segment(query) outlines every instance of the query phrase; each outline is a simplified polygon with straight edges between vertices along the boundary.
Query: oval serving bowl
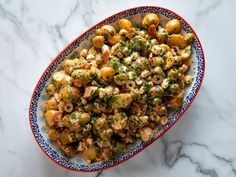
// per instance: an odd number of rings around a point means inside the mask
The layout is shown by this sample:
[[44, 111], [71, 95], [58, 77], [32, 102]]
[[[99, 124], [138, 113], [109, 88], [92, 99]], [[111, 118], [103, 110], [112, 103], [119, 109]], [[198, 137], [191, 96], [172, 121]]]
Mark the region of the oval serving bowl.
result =
[[[42, 75], [35, 88], [30, 103], [29, 113], [30, 125], [34, 136], [39, 146], [48, 157], [59, 165], [70, 170], [90, 172], [109, 168], [119, 164], [129, 159], [146, 148], [147, 146], [151, 144], [167, 131], [177, 122], [192, 103], [200, 88], [203, 80], [205, 64], [204, 55], [199, 39], [191, 26], [181, 17], [172, 11], [164, 8], [152, 6], [145, 6], [133, 8], [123, 11], [111, 16], [95, 25], [81, 35], [72, 42], [51, 62]], [[192, 57], [193, 61], [191, 69], [187, 73], [195, 78], [193, 82], [187, 89], [186, 88], [184, 102], [182, 107], [169, 114], [168, 118], [168, 122], [166, 125], [156, 128], [152, 138], [147, 142], [138, 141], [130, 147], [128, 151], [120, 155], [113, 158], [114, 159], [91, 164], [86, 164], [81, 156], [77, 155], [76, 157], [72, 158], [67, 157], [48, 139], [45, 127], [45, 121], [43, 115], [43, 104], [46, 98], [46, 94], [45, 90], [46, 86], [51, 80], [52, 73], [60, 67], [60, 63], [67, 57], [74, 54], [72, 52], [79, 52], [81, 49], [90, 47], [90, 39], [98, 28], [105, 24], [111, 24], [115, 26], [115, 23], [122, 18], [127, 18], [131, 20], [133, 24], [140, 24], [142, 17], [147, 13], [151, 13], [151, 12], [159, 15], [161, 25], [165, 24], [168, 19], [175, 18], [179, 19], [181, 21], [182, 29], [181, 33], [192, 32], [195, 34], [196, 38], [193, 43], [193, 53]]]

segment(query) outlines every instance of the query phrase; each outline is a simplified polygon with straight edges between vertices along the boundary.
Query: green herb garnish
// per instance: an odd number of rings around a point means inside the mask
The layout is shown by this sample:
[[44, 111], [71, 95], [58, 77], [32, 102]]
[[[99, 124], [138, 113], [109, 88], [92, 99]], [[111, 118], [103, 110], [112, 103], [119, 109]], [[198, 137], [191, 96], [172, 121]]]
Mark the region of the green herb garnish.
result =
[[91, 116], [91, 122], [92, 122], [96, 121], [97, 117], [95, 116]]
[[116, 73], [120, 72], [119, 71], [120, 62], [119, 58], [114, 57], [113, 56], [110, 60], [111, 63], [114, 68]]
[[73, 99], [72, 88], [73, 87], [68, 86], [67, 85], [68, 98], [71, 103]]
[[149, 93], [150, 91], [151, 85], [150, 85], [146, 83], [145, 85], [144, 83], [144, 88], [145, 92]]
[[80, 115], [78, 112], [73, 112], [70, 116], [71, 119], [74, 120], [75, 120], [79, 119]]
[[124, 149], [123, 148], [118, 146], [118, 148], [117, 146], [114, 150], [115, 154], [117, 154], [118, 155], [123, 153], [124, 151]]

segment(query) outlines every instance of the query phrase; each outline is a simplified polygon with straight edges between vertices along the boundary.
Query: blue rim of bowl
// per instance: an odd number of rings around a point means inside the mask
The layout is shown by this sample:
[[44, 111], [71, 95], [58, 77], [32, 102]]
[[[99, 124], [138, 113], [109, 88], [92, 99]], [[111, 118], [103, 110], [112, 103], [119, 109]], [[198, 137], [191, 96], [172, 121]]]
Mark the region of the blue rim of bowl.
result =
[[[121, 163], [126, 161], [140, 152], [155, 141], [170, 129], [181, 117], [189, 107], [193, 101], [197, 94], [201, 86], [203, 80], [205, 69], [205, 60], [203, 50], [199, 39], [197, 35], [191, 26], [181, 16], [170, 10], [162, 7], [154, 6], [142, 6], [128, 9], [117, 13], [98, 23], [86, 31], [69, 44], [63, 51], [59, 53], [46, 69], [40, 78], [35, 88], [30, 102], [29, 113], [29, 119], [32, 132], [37, 143], [44, 153], [52, 160], [59, 165], [67, 169], [75, 171], [91, 172], [113, 167]], [[190, 92], [187, 96], [182, 107], [175, 112], [169, 119], [168, 124], [162, 127], [161, 130], [156, 132], [151, 140], [147, 142], [143, 142], [133, 147], [123, 154], [120, 155], [111, 160], [107, 160], [100, 163], [90, 164], [78, 164], [69, 161], [63, 157], [48, 144], [43, 137], [38, 124], [37, 115], [38, 101], [41, 95], [41, 93], [47, 81], [51, 76], [52, 72], [56, 70], [58, 66], [75, 48], [79, 46], [82, 41], [86, 39], [91, 35], [94, 34], [95, 30], [105, 24], [109, 24], [114, 22], [123, 17], [138, 14], [150, 13], [151, 12], [156, 13], [167, 17], [168, 18], [175, 18], [180, 19], [183, 30], [187, 32], [192, 32], [195, 34], [196, 38], [193, 43], [193, 47], [196, 52], [196, 56], [198, 63], [197, 68], [197, 72], [195, 80]]]

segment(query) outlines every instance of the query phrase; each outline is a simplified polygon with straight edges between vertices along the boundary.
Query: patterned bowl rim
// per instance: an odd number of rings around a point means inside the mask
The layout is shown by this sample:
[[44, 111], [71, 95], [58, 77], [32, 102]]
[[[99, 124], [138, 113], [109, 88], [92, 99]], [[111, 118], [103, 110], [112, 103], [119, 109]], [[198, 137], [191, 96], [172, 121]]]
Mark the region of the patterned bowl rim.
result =
[[[92, 172], [102, 170], [116, 166], [128, 160], [134, 156], [139, 153], [158, 139], [167, 132], [170, 128], [176, 124], [176, 123], [188, 109], [192, 103], [199, 91], [203, 81], [205, 70], [205, 58], [202, 46], [198, 36], [192, 27], [183, 17], [169, 9], [163, 7], [157, 6], [137, 6], [139, 7], [134, 7], [121, 11], [110, 16], [99, 22], [91, 27], [80, 35], [65, 47], [50, 63], [44, 71], [37, 83], [37, 84], [34, 89], [30, 102], [29, 111], [29, 121], [31, 129], [33, 136], [41, 150], [45, 153], [47, 157], [60, 166], [69, 170], [75, 171], [86, 172]], [[198, 41], [199, 45], [199, 49], [202, 54], [202, 74], [201, 76], [195, 92], [192, 96], [191, 101], [188, 102], [187, 105], [180, 114], [178, 114], [174, 121], [168, 126], [160, 131], [153, 139], [146, 143], [138, 150], [124, 158], [115, 162], [116, 163], [111, 163], [111, 165], [102, 165], [99, 168], [83, 169], [82, 165], [76, 164], [77, 168], [68, 166], [66, 166], [59, 160], [54, 157], [50, 156], [49, 152], [47, 151], [39, 141], [34, 131], [33, 120], [32, 121], [33, 118], [31, 114], [32, 108], [32, 102], [33, 104], [35, 94], [39, 85], [46, 73], [50, 68], [50, 67], [63, 53], [79, 39], [84, 35], [98, 26], [105, 22], [111, 18], [120, 14], [135, 10], [141, 9], [145, 9], [148, 8], [155, 8], [168, 13], [172, 14], [187, 24], [187, 25], [195, 35], [197, 41]]]

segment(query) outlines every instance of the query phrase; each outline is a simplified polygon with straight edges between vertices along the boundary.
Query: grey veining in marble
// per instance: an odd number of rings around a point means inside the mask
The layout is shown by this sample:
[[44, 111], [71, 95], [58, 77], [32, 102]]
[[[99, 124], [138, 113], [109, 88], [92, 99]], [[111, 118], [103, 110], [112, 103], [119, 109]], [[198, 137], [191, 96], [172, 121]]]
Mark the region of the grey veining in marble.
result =
[[[236, 17], [236, 0], [191, 0], [171, 0], [167, 1], [145, 0], [73, 0], [69, 1], [63, 0], [40, 1], [24, 0], [0, 0], [0, 101], [0, 139], [1, 143], [0, 150], [0, 177], [43, 177], [71, 177], [75, 176], [98, 177], [118, 177], [122, 176], [137, 177], [154, 177], [158, 176], [165, 177], [179, 176], [184, 177], [231, 177], [236, 176], [236, 88], [235, 78], [236, 54], [235, 45], [236, 37], [235, 33], [236, 25], [235, 21]], [[52, 59], [71, 41], [84, 31], [104, 18], [124, 9], [142, 5], [155, 5], [165, 7], [177, 12], [187, 20], [196, 30], [202, 42], [206, 59], [206, 73], [202, 88], [193, 104], [180, 121], [168, 132], [144, 151], [128, 161], [114, 168], [92, 173], [79, 173], [66, 170], [58, 166], [46, 157], [41, 151], [33, 138], [28, 121], [28, 108], [31, 94], [42, 72]]]

